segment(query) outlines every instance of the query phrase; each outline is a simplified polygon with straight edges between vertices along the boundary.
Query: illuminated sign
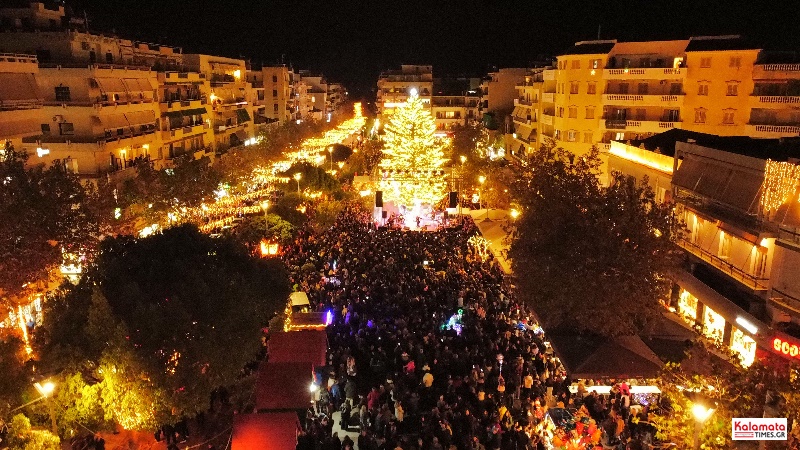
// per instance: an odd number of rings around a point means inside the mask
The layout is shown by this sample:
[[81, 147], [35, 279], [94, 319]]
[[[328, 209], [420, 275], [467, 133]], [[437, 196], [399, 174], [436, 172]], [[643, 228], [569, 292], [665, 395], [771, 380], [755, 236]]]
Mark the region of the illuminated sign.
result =
[[787, 356], [793, 357], [798, 357], [800, 354], [800, 347], [796, 344], [788, 342], [780, 338], [775, 338], [773, 341], [773, 349], [777, 352]]

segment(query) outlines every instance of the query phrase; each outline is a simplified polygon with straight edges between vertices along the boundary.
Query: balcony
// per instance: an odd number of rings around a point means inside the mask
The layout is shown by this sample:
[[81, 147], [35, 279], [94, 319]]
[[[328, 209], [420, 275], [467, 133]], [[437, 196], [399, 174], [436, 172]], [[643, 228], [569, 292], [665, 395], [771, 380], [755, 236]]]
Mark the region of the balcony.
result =
[[769, 138], [792, 137], [796, 137], [800, 136], [800, 126], [788, 125], [770, 125], [764, 124], [760, 125], [754, 124], [747, 124], [745, 127], [745, 135], [756, 138]]
[[195, 98], [197, 99], [174, 100], [160, 103], [162, 113], [170, 111], [178, 111], [186, 109], [194, 109], [199, 108], [206, 104], [207, 102], [205, 98]]
[[747, 287], [756, 291], [767, 291], [768, 278], [764, 278], [756, 277], [737, 267], [725, 260], [695, 244], [685, 239], [678, 240], [678, 245], [688, 252], [709, 264]]
[[684, 95], [638, 95], [616, 94], [602, 94], [603, 103], [608, 105], [629, 106], [647, 106], [649, 105], [663, 107], [682, 107], [684, 100]]
[[528, 125], [531, 124], [531, 119], [528, 117], [524, 117], [512, 116], [513, 121], [516, 123]]
[[166, 141], [170, 141], [192, 135], [203, 133], [211, 127], [205, 123], [199, 123], [201, 124], [190, 125], [179, 128], [175, 128], [170, 130], [162, 131], [162, 140]]
[[552, 126], [554, 122], [554, 116], [550, 114], [543, 113], [541, 116], [540, 121], [543, 125], [548, 125]]
[[164, 82], [171, 84], [190, 84], [194, 82], [201, 82], [205, 81], [206, 77], [204, 73], [190, 72], [174, 72], [170, 71], [163, 74]]
[[603, 69], [603, 79], [639, 80], [652, 80], [675, 79], [684, 79], [686, 75], [686, 68], [621, 68], [619, 69]]
[[542, 75], [543, 81], [554, 81], [556, 78], [556, 72], [555, 68], [550, 70], [543, 70]]
[[43, 100], [35, 99], [28, 100], [0, 100], [0, 111], [22, 110], [31, 109], [36, 109], [41, 108], [44, 104]]
[[555, 94], [553, 93], [543, 93], [542, 96], [542, 102], [545, 103], [554, 103], [555, 101]]
[[774, 79], [778, 80], [793, 79], [800, 77], [800, 64], [756, 64], [753, 68], [753, 79], [757, 80]]
[[515, 99], [514, 102], [515, 105], [532, 106], [533, 103], [529, 100], [521, 99]]
[[750, 97], [751, 108], [760, 108], [783, 109], [787, 108], [787, 105], [791, 105], [800, 106], [800, 96], [754, 96], [756, 95]]
[[660, 121], [636, 120], [608, 119], [605, 122], [605, 128], [609, 130], [623, 130], [636, 132], [653, 133], [660, 133], [675, 128], [681, 128], [681, 122]]

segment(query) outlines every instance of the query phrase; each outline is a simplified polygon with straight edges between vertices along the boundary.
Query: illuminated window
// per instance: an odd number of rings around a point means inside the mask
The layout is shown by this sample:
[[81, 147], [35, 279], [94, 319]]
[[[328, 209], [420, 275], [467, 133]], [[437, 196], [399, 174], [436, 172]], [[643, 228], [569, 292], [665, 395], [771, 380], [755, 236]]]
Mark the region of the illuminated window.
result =
[[761, 278], [765, 276], [766, 272], [767, 259], [768, 253], [763, 247], [759, 247], [754, 249], [755, 257], [754, 259], [752, 272], [755, 277]]
[[679, 296], [677, 312], [688, 324], [693, 325], [697, 322], [697, 315], [698, 299], [684, 289], [682, 289]]
[[690, 233], [690, 240], [692, 244], [697, 244], [699, 239], [699, 234], [700, 224], [698, 219], [696, 215], [692, 214], [691, 226]]
[[723, 259], [727, 259], [730, 257], [731, 237], [730, 235], [720, 231], [720, 239], [719, 243], [718, 254], [719, 258]]
[[600, 59], [595, 59], [593, 60], [592, 61], [592, 68], [595, 69], [599, 68], [601, 61]]
[[573, 130], [569, 130], [567, 136], [567, 140], [570, 142], [577, 142], [579, 134], [578, 131]]
[[715, 341], [718, 343], [722, 343], [724, 334], [725, 322], [724, 318], [706, 305], [703, 318], [703, 333], [706, 337]]
[[747, 367], [751, 365], [755, 359], [756, 347], [756, 342], [750, 337], [734, 326], [732, 332], [730, 349], [739, 355], [743, 366]]

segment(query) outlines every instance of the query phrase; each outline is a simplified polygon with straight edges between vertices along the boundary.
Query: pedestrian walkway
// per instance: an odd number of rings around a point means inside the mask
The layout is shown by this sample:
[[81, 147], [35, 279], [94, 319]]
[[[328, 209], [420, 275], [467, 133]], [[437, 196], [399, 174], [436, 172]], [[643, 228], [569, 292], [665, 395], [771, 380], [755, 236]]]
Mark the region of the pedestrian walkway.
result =
[[505, 258], [505, 252], [508, 248], [506, 241], [507, 232], [504, 228], [508, 223], [510, 216], [508, 210], [501, 210], [493, 209], [491, 210], [481, 209], [469, 211], [469, 214], [475, 222], [484, 238], [489, 242], [489, 247], [495, 257], [503, 270], [507, 274], [511, 274], [511, 261]]

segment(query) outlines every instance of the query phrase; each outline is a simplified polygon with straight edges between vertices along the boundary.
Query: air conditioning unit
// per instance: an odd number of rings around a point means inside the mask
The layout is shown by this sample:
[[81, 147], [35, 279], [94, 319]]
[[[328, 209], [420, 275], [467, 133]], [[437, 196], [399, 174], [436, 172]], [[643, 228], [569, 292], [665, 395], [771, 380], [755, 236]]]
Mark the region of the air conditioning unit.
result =
[[54, 121], [52, 122], [64, 122], [64, 118], [63, 115], [54, 115], [52, 120]]

